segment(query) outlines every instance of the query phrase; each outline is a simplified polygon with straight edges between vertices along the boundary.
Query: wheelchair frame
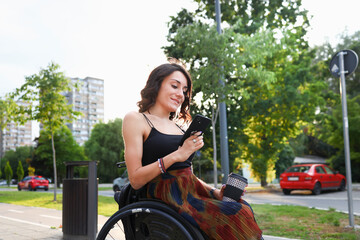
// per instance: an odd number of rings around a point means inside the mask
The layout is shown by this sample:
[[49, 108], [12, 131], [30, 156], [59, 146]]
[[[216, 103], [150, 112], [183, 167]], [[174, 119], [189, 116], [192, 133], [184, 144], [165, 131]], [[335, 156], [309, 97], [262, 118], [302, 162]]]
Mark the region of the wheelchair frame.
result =
[[[110, 217], [104, 225], [97, 236], [97, 240], [113, 239], [140, 240], [150, 239], [155, 240], [159, 239], [164, 240], [181, 240], [185, 239], [204, 240], [209, 238], [200, 230], [192, 225], [171, 207], [159, 200], [145, 198], [144, 188], [139, 190], [134, 190], [128, 183], [120, 191], [115, 193], [114, 198], [119, 205], [119, 210]], [[120, 167], [125, 166], [125, 162], [121, 162], [116, 165]]]

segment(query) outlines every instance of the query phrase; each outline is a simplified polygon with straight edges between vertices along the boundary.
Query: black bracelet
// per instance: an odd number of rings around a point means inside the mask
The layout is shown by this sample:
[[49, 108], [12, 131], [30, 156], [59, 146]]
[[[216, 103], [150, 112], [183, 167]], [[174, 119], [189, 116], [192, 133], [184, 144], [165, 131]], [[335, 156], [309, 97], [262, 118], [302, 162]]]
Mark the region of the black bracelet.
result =
[[212, 198], [216, 198], [214, 195], [214, 190], [215, 192], [216, 188], [212, 188], [210, 191], [210, 196], [211, 194]]

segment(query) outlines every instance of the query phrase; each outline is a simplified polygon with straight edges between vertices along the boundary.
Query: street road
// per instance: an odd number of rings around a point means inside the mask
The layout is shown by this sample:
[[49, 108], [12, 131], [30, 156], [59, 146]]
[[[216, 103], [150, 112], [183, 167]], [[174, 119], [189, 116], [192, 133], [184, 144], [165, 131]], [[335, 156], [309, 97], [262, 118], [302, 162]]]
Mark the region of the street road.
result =
[[[285, 195], [281, 192], [267, 193], [269, 192], [248, 192], [242, 197], [251, 204], [262, 204], [285, 205], [295, 205], [311, 207], [328, 210], [329, 208], [333, 208], [341, 212], [348, 213], [348, 206], [347, 191], [329, 191], [323, 192], [319, 195], [312, 195], [310, 191], [292, 191], [291, 195]], [[353, 211], [354, 215], [360, 215], [360, 190], [354, 190], [352, 194], [353, 196]], [[106, 190], [104, 191], [99, 191], [99, 195], [110, 197], [114, 197], [114, 192], [111, 190]], [[57, 193], [62, 193], [61, 189], [57, 189]]]
[[[269, 193], [262, 192], [254, 193], [246, 193], [243, 198], [251, 204], [259, 204], [288, 205], [295, 205], [311, 207], [328, 210], [329, 208], [333, 208], [339, 211], [343, 212], [348, 213], [348, 206], [347, 191], [332, 191], [324, 192], [319, 195], [311, 195], [311, 191], [294, 191], [289, 195], [285, 195], [281, 192]], [[360, 215], [360, 191], [352, 191], [353, 199], [353, 211], [354, 215]]]
[[[319, 195], [312, 195], [310, 191], [292, 191], [291, 195], [285, 195], [281, 192], [267, 193], [269, 192], [248, 192], [242, 197], [251, 204], [262, 204], [285, 205], [295, 205], [311, 207], [328, 210], [329, 208], [333, 208], [339, 211], [343, 212], [348, 213], [348, 206], [347, 191], [331, 191], [323, 192]], [[360, 190], [353, 190], [352, 194], [353, 196], [353, 211], [354, 215], [360, 215]], [[111, 190], [106, 190], [104, 191], [99, 191], [99, 195], [110, 197], [114, 197], [114, 192]], [[62, 193], [62, 189], [57, 189], [57, 193]], [[1, 191], [7, 190], [3, 188], [0, 188], [0, 192]], [[48, 192], [54, 192], [50, 188]], [[16, 191], [18, 190], [12, 189], [10, 191]], [[41, 190], [40, 190], [37, 192], [46, 192]]]

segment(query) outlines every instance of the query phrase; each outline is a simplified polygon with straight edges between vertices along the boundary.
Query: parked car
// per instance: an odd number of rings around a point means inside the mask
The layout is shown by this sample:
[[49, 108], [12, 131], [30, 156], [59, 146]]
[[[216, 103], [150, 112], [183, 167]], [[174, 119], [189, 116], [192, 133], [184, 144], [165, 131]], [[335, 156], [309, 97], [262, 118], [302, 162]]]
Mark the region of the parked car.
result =
[[346, 179], [344, 175], [340, 174], [332, 169], [328, 166], [324, 164], [297, 164], [299, 165], [294, 165], [288, 168], [285, 172], [280, 175], [280, 186], [282, 190], [285, 195], [289, 195], [292, 190], [311, 190], [314, 195], [320, 194], [322, 190], [338, 190], [342, 191], [345, 190], [346, 184]]
[[43, 177], [38, 175], [34, 175], [36, 176], [28, 176], [23, 179], [19, 182], [17, 186], [19, 191], [20, 191], [23, 189], [27, 189], [30, 191], [35, 191], [38, 189], [43, 189], [46, 191], [48, 191], [49, 185], [49, 181]]
[[[0, 180], [0, 186], [7, 185], [7, 180]], [[15, 179], [11, 179], [10, 181], [10, 185], [15, 184], [17, 184], [17, 181]]]
[[122, 175], [122, 176], [113, 180], [113, 191], [115, 192], [120, 190], [122, 186], [126, 185], [129, 181], [127, 172], [125, 169], [125, 171]]
[[4, 186], [7, 185], [7, 181], [5, 180], [0, 180], [0, 186]]

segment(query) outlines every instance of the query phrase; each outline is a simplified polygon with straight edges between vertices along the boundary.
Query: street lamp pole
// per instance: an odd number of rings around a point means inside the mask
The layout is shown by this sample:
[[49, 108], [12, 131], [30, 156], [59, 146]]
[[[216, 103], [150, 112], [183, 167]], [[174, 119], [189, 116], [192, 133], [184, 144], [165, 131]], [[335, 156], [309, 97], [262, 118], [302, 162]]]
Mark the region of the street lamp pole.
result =
[[[226, 183], [228, 175], [229, 175], [229, 164], [228, 143], [227, 126], [226, 105], [224, 101], [224, 96], [219, 96], [221, 97], [219, 105], [220, 129], [220, 146], [221, 160], [222, 172], [224, 176], [222, 182]], [[218, 34], [221, 34], [221, 15], [220, 4], [219, 0], [215, 0], [216, 19], [217, 25], [217, 30]], [[225, 85], [224, 82], [220, 79], [219, 81], [222, 87], [226, 86]]]

